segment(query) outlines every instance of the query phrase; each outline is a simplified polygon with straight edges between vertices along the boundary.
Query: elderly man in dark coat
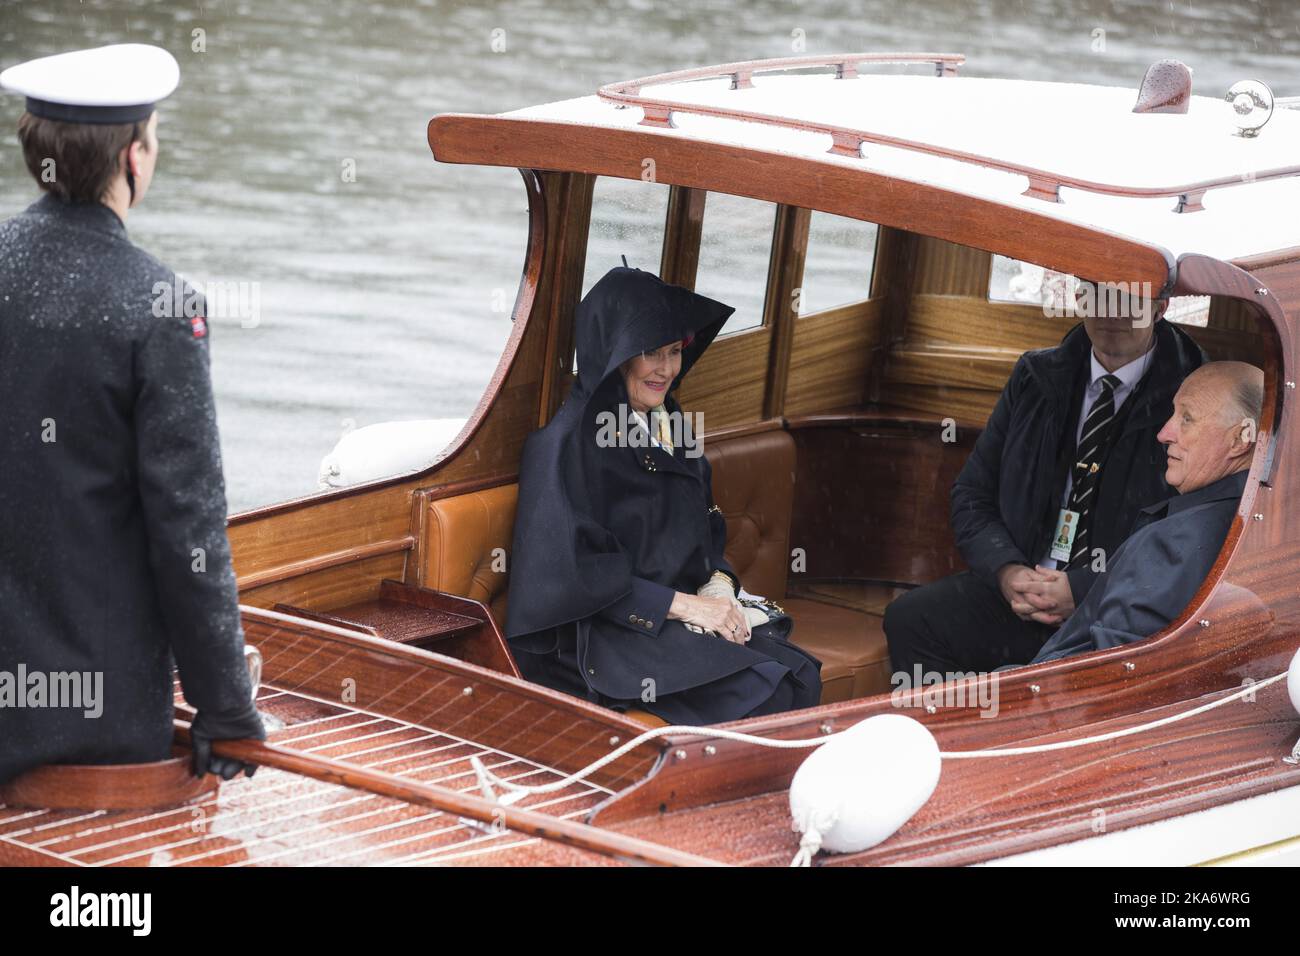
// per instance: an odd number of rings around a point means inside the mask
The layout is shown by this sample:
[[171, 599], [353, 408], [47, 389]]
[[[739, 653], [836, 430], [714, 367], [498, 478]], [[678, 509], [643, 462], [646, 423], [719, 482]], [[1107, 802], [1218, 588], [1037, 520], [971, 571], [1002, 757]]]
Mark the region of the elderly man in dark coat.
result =
[[1178, 616], [1190, 602], [1216, 560], [1236, 512], [1247, 478], [1263, 401], [1263, 372], [1254, 366], [1239, 362], [1214, 362], [1203, 366], [1187, 378], [1174, 399], [1174, 413], [1159, 434], [1168, 456], [1166, 479], [1177, 495], [1142, 510], [1133, 533], [1117, 551], [1106, 574], [1099, 579], [1081, 605], [1041, 649], [1031, 663], [1053, 660], [1080, 653], [1130, 643], [1155, 634]]
[[815, 705], [820, 697], [819, 661], [786, 640], [790, 624], [747, 615], [735, 599], [740, 582], [724, 557], [727, 527], [711, 496], [711, 469], [695, 434], [672, 393], [718, 333], [734, 309], [636, 269], [616, 268], [600, 279], [578, 306], [576, 321], [578, 379], [553, 421], [527, 439], [521, 464], [518, 515], [514, 531], [506, 635], [525, 678], [615, 709], [642, 708], [672, 723], [707, 724]]
[[1006, 662], [1027, 662], [1088, 592], [1094, 578], [1124, 540], [1140, 510], [1167, 497], [1164, 454], [1156, 435], [1171, 413], [1172, 397], [1186, 376], [1204, 361], [1204, 353], [1186, 334], [1162, 319], [1167, 300], [1122, 302], [1095, 290], [1082, 324], [1071, 330], [1057, 347], [1027, 352], [1020, 358], [951, 493], [951, 520], [958, 548], [970, 569], [904, 594], [887, 608], [884, 624], [894, 670], [912, 681], [923, 674], [993, 669]]

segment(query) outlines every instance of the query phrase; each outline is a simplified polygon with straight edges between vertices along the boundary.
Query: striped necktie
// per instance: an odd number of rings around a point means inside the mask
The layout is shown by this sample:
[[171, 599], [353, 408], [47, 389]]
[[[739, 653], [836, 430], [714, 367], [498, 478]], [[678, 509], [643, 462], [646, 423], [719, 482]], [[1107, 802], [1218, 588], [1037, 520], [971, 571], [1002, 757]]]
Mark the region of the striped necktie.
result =
[[1108, 446], [1109, 435], [1116, 416], [1114, 391], [1122, 382], [1116, 375], [1108, 374], [1101, 379], [1101, 393], [1089, 410], [1082, 429], [1069, 504], [1069, 509], [1079, 514], [1071, 556], [1066, 568], [1074, 568], [1087, 562], [1091, 507], [1096, 499], [1094, 493], [1098, 484], [1102, 459]]

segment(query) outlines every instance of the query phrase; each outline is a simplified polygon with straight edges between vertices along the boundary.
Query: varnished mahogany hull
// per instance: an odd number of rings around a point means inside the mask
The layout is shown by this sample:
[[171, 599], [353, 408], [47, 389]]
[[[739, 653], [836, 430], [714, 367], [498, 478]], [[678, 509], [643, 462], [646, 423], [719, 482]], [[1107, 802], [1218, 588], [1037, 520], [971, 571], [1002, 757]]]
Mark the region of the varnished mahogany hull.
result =
[[[423, 473], [260, 510], [232, 520], [231, 535], [246, 601], [245, 631], [266, 657], [265, 710], [287, 724], [273, 739], [343, 760], [376, 761], [439, 785], [473, 787], [469, 755], [493, 755], [540, 780], [577, 769], [643, 729], [632, 720], [485, 668], [264, 610], [278, 601], [328, 609], [372, 598], [386, 577], [406, 581], [421, 541], [416, 502], [514, 480], [522, 439], [547, 419], [564, 393], [571, 336], [556, 316], [570, 314], [580, 288], [592, 173], [632, 176], [644, 139], [582, 140], [586, 163], [578, 172], [541, 172], [575, 151], [574, 130], [499, 122], [489, 140], [469, 141], [468, 125], [451, 116], [438, 127], [444, 159], [520, 163], [529, 192], [530, 232], [514, 327], [497, 372], [458, 441], [440, 462]], [[1292, 435], [1297, 355], [1292, 326], [1300, 314], [1300, 255], [1294, 250], [1233, 265], [1193, 256], [1170, 264], [1158, 250], [983, 203], [960, 208], [933, 188], [891, 181], [863, 191], [861, 178], [800, 176], [799, 160], [766, 156], [746, 185], [748, 194], [870, 218], [890, 226], [899, 262], [913, 262], [907, 228], [1105, 278], [1153, 279], [1180, 294], [1212, 294], [1254, 315], [1268, 340], [1266, 409], [1248, 486], [1218, 563], [1184, 614], [1165, 633], [1140, 644], [1016, 671], [1000, 679], [997, 717], [969, 708], [905, 709], [932, 729], [945, 751], [1079, 738], [1178, 712], [1285, 669], [1300, 640], [1300, 466]], [[1300, 730], [1279, 684], [1258, 696], [1149, 733], [1049, 754], [948, 763], [933, 800], [893, 838], [867, 853], [818, 859], [833, 864], [966, 863], [1078, 839], [1299, 784], [1300, 769], [1281, 762]], [[89, 865], [299, 863], [311, 862], [605, 863], [608, 856], [502, 834], [480, 834], [444, 813], [271, 770], [225, 786], [221, 801], [156, 816], [0, 809], [0, 863]], [[785, 863], [794, 850], [784, 793], [802, 753], [764, 749], [703, 736], [649, 742], [582, 783], [524, 805], [660, 844], [735, 863]], [[758, 362], [763, 368], [717, 406], [725, 427], [788, 427], [786, 408], [816, 413], [787, 389], [813, 372], [780, 367], [773, 356], [793, 356], [805, 327], [777, 325], [717, 343], [716, 361]], [[877, 375], [872, 389], [829, 391], [861, 402], [878, 401], [890, 378], [915, 372], [883, 358], [905, 325], [896, 311], [909, 294], [895, 283], [874, 291], [873, 305], [834, 317], [875, 353], [843, 375]], [[660, 174], [680, 173], [672, 228], [698, 237], [699, 189], [735, 184], [726, 167], [749, 158], [664, 139]], [[734, 724], [769, 737], [814, 737], [896, 707], [884, 696]], [[950, 569], [944, 543], [928, 537], [898, 563], [858, 568], [863, 575], [914, 582]], [[788, 211], [779, 222], [783, 242], [794, 244], [807, 223]], [[690, 250], [676, 249], [666, 265], [687, 276], [694, 268]], [[796, 284], [789, 270], [776, 276], [779, 290]]]
[[[587, 764], [642, 728], [630, 720], [484, 668], [376, 639], [255, 609], [245, 609], [245, 635], [264, 655], [264, 680], [258, 706], [273, 724], [268, 741], [309, 758], [324, 758], [470, 794], [479, 793], [469, 757], [478, 755], [493, 772], [520, 783], [544, 783]], [[0, 864], [163, 866], [437, 864], [470, 860], [491, 846], [526, 845], [533, 840], [506, 829], [482, 831], [446, 813], [353, 787], [263, 766], [252, 779], [236, 778], [205, 798], [168, 809], [95, 811], [0, 807]], [[641, 747], [596, 773], [557, 792], [527, 797], [519, 806], [565, 820], [579, 821], [595, 804], [646, 773], [658, 756], [656, 748]], [[613, 863], [608, 855], [566, 847], [570, 862]]]

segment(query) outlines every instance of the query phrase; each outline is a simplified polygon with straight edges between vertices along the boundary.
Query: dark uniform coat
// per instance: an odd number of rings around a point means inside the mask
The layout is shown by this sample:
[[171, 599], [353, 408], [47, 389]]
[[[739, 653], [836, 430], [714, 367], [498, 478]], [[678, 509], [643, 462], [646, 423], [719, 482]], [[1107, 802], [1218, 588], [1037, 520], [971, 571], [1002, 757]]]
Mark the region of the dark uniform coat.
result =
[[576, 321], [578, 380], [553, 421], [527, 439], [521, 464], [518, 513], [513, 540], [506, 634], [525, 678], [614, 708], [640, 707], [675, 723], [711, 723], [816, 704], [820, 695], [819, 661], [782, 639], [771, 624], [755, 628], [748, 645], [693, 631], [666, 616], [676, 591], [692, 594], [718, 569], [736, 578], [724, 557], [726, 522], [713, 507], [710, 464], [702, 454], [690, 458], [685, 447], [670, 452], [657, 447], [599, 444], [602, 410], [616, 417], [629, 398], [618, 366], [630, 357], [693, 335], [664, 403], [669, 412], [681, 412], [672, 393], [715, 336], [734, 309], [634, 269], [616, 268], [600, 280], [579, 305]]
[[[187, 701], [203, 713], [248, 710], [250, 694], [225, 522], [225, 496], [208, 362], [208, 330], [202, 312], [177, 314], [174, 273], [129, 242], [123, 222], [104, 204], [65, 204], [50, 194], [0, 226], [0, 782], [42, 762], [115, 763], [159, 760], [168, 756], [173, 732], [172, 656], [179, 668]], [[21, 707], [3, 695], [19, 670], [31, 673], [102, 672], [102, 714], [90, 718], [80, 707]]]
[[1139, 516], [1132, 534], [1115, 553], [1106, 573], [1100, 576], [1085, 600], [1048, 641], [1031, 663], [1036, 663], [1134, 642], [1155, 634], [1182, 613], [1210, 571], [1225, 540], [1247, 480], [1247, 471], [1238, 472], [1204, 487], [1145, 508]]
[[[951, 491], [951, 520], [957, 546], [971, 571], [996, 590], [996, 573], [1004, 564], [1019, 563], [1033, 567], [1046, 555], [1062, 503], [1068, 469], [1075, 452], [1075, 437], [1092, 346], [1082, 323], [1071, 330], [1057, 347], [1026, 352], [1018, 361], [988, 421]], [[1204, 353], [1186, 333], [1162, 319], [1155, 327], [1155, 352], [1151, 366], [1119, 410], [1109, 451], [1104, 459], [1090, 513], [1089, 543], [1111, 557], [1128, 534], [1141, 508], [1165, 500], [1171, 492], [1164, 480], [1166, 457], [1157, 435], [1172, 413], [1172, 399], [1184, 378], [1204, 362]], [[1067, 572], [1076, 604], [1081, 603], [1094, 577], [1090, 564]]]

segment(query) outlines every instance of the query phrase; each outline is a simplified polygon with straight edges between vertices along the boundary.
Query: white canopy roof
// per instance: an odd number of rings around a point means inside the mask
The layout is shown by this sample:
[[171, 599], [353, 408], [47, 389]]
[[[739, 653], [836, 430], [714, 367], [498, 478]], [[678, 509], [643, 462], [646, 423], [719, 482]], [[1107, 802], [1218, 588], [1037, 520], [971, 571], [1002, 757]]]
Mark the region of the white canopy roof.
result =
[[1029, 183], [1025, 176], [904, 149], [865, 143], [863, 159], [830, 154], [831, 136], [752, 122], [674, 112], [675, 129], [640, 126], [641, 108], [619, 108], [593, 95], [516, 110], [501, 115], [649, 131], [795, 155], [925, 183], [1101, 229], [1165, 249], [1172, 254], [1199, 253], [1228, 260], [1300, 245], [1300, 177], [1250, 183], [1250, 174], [1300, 164], [1300, 112], [1278, 108], [1256, 138], [1240, 137], [1230, 104], [1216, 97], [1192, 96], [1188, 114], [1133, 114], [1137, 89], [1017, 80], [884, 74], [842, 80], [826, 73], [756, 75], [751, 89], [732, 90], [726, 78], [644, 87], [641, 96], [768, 114], [894, 136], [1109, 185], [1132, 187], [1178, 187], [1221, 177], [1242, 177], [1246, 184], [1209, 191], [1200, 212], [1175, 213], [1176, 196], [1138, 199], [1106, 196], [1062, 186], [1060, 204], [1020, 195]]

